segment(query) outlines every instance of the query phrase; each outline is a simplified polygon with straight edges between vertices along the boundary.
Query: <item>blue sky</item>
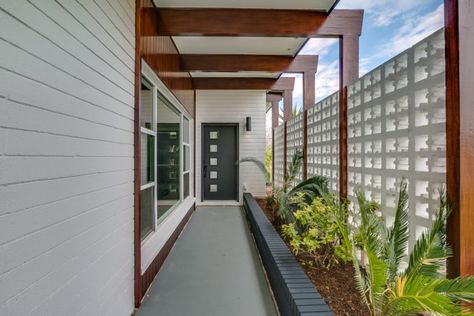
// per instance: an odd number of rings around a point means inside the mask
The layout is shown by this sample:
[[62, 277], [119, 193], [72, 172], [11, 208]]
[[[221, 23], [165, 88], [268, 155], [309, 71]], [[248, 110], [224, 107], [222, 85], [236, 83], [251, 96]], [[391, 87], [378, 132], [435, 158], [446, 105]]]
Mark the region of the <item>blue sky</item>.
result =
[[[337, 5], [336, 9], [364, 9], [364, 17], [362, 34], [360, 38], [360, 57], [359, 68], [361, 76], [403, 51], [443, 26], [444, 22], [443, 0], [341, 0]], [[318, 101], [338, 90], [338, 58], [339, 52], [337, 39], [311, 39], [301, 51], [300, 54], [319, 54], [318, 72], [316, 76], [316, 100]], [[294, 105], [302, 106], [302, 85], [301, 76], [295, 80]]]

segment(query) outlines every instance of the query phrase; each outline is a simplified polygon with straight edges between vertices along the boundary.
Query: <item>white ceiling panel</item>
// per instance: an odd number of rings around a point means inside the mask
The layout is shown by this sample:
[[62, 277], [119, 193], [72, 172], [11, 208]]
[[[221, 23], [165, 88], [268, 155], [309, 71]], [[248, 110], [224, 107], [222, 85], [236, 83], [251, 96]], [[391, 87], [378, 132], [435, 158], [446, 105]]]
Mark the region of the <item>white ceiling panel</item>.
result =
[[336, 1], [337, 0], [154, 0], [156, 6], [159, 7], [193, 8], [241, 8], [264, 9], [275, 9], [306, 10], [328, 11], [332, 8]]
[[248, 71], [241, 71], [237, 72], [192, 72], [190, 73], [193, 78], [269, 78], [276, 79], [282, 73], [276, 72], [268, 72]]
[[189, 36], [177, 36], [173, 38], [180, 54], [245, 54], [252, 55], [256, 54], [261, 55], [290, 55], [294, 56], [305, 42], [306, 38], [271, 37], [223, 37]]

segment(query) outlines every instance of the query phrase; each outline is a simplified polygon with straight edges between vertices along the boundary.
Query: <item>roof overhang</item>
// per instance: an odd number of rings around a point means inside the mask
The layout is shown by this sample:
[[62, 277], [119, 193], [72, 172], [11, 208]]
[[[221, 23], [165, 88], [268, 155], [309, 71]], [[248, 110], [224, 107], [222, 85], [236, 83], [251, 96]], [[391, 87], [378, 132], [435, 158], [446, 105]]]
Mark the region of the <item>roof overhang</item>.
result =
[[[242, 0], [238, 1], [208, 0], [154, 0], [156, 8], [143, 8], [141, 12], [142, 37], [145, 43], [149, 38], [164, 36], [171, 37], [181, 57], [181, 69], [190, 73], [196, 89], [208, 89], [213, 85], [218, 89], [230, 88], [234, 84], [235, 88], [272, 90], [283, 72], [316, 72], [318, 56], [297, 56], [309, 37], [339, 37], [345, 34], [361, 34], [363, 10], [332, 10], [337, 0], [300, 0], [296, 1], [278, 0]], [[155, 56], [161, 59], [167, 57], [162, 54]], [[155, 57], [151, 52], [150, 59]]]
[[233, 9], [237, 8], [260, 9], [300, 10], [313, 10], [325, 12], [330, 12], [339, 0], [290, 0], [292, 1], [284, 0], [154, 0], [155, 6], [162, 8], [167, 8], [171, 7], [176, 8], [222, 8]]

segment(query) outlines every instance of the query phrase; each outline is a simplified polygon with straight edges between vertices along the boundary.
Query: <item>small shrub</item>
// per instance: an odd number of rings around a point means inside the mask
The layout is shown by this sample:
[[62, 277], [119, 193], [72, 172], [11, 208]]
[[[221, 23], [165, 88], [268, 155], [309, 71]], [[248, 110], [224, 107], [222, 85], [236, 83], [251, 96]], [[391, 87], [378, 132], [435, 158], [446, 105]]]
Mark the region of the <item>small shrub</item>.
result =
[[295, 221], [281, 226], [282, 236], [288, 241], [294, 253], [297, 254], [303, 252], [313, 257], [316, 262], [328, 268], [333, 265], [341, 261], [346, 262], [352, 260], [352, 246], [349, 239], [348, 214], [348, 209], [346, 203], [339, 203], [335, 197], [329, 194], [313, 199], [311, 203], [307, 204], [302, 193], [295, 195], [295, 200], [299, 200], [298, 209], [294, 214]]

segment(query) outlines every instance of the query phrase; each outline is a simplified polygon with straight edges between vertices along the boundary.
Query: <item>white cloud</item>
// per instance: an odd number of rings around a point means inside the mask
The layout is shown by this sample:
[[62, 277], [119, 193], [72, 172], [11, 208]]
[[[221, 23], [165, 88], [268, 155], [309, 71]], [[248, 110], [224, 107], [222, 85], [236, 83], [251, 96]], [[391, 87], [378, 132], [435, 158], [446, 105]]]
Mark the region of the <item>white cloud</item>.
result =
[[299, 55], [316, 55], [323, 56], [327, 55], [332, 47], [338, 43], [338, 39], [332, 38], [311, 38], [300, 51]]
[[321, 100], [326, 97], [339, 90], [339, 62], [340, 61], [336, 60], [328, 64], [321, 65], [318, 67], [318, 71], [316, 75], [315, 86], [316, 91], [315, 92], [317, 101]]
[[442, 27], [444, 24], [444, 9], [443, 5], [439, 5], [435, 10], [424, 15], [414, 17], [411, 19], [406, 19], [403, 25], [396, 33], [389, 42], [381, 46], [378, 53], [373, 57], [380, 58], [390, 58], [407, 49]]
[[365, 9], [365, 14], [372, 18], [376, 26], [388, 26], [399, 16], [404, 16], [413, 14], [414, 10], [413, 9], [423, 4], [423, 1], [411, 0], [345, 0], [341, 0], [337, 6], [338, 9]]

